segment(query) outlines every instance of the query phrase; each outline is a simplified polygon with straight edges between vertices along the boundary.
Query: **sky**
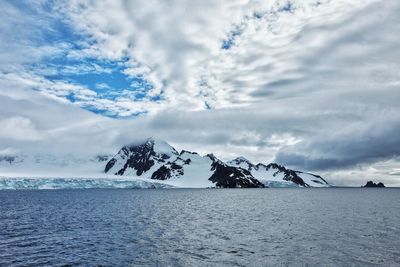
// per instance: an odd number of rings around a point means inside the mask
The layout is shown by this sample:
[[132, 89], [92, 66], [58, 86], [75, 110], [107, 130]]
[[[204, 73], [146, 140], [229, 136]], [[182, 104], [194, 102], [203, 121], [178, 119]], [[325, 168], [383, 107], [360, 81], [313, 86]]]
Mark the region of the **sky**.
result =
[[0, 1], [0, 154], [69, 154], [90, 155], [116, 152], [122, 145], [151, 136], [165, 140], [177, 148], [206, 153], [212, 152], [225, 161], [242, 155], [254, 162], [277, 162], [291, 168], [320, 174], [335, 185], [360, 185], [371, 179], [400, 187], [400, 37], [400, 2], [396, 0], [273, 0], [267, 1], [233, 0], [171, 1], [77, 0], [66, 1], [48, 0], [4, 1]]

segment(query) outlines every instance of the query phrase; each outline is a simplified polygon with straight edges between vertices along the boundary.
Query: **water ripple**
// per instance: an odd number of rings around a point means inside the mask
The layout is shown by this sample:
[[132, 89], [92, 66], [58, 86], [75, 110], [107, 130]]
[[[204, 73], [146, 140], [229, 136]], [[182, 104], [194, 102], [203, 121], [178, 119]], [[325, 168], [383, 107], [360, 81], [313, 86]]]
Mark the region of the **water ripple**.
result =
[[0, 191], [0, 266], [177, 266], [387, 266], [400, 266], [400, 238], [400, 189], [369, 190], [365, 189], [332, 189], [310, 190], [286, 189], [199, 190], [180, 189], [140, 190], [111, 189], [107, 190], [11, 191]]

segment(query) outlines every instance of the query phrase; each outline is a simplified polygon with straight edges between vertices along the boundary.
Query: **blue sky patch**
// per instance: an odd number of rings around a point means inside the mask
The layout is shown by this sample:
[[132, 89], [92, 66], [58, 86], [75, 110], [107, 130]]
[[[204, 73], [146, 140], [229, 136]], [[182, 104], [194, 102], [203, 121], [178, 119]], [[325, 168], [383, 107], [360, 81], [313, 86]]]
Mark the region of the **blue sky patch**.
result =
[[[32, 25], [33, 30], [29, 39], [32, 46], [39, 47], [48, 46], [57, 47], [56, 52], [51, 52], [39, 62], [33, 63], [24, 66], [35, 75], [46, 78], [49, 81], [60, 82], [77, 85], [90, 90], [96, 93], [89, 96], [89, 100], [86, 95], [80, 96], [79, 90], [68, 93], [64, 95], [57, 93], [57, 87], [50, 93], [66, 99], [70, 102], [78, 104], [83, 108], [95, 113], [111, 117], [119, 116], [115, 112], [99, 108], [102, 107], [101, 103], [92, 104], [99, 100], [107, 100], [114, 101], [122, 99], [127, 99], [133, 102], [148, 101], [162, 101], [162, 95], [152, 96], [148, 96], [149, 91], [153, 89], [153, 85], [147, 81], [144, 77], [139, 75], [134, 77], [125, 74], [126, 65], [124, 64], [130, 59], [122, 57], [120, 60], [113, 61], [102, 58], [85, 56], [85, 53], [79, 53], [95, 42], [88, 37], [76, 32], [60, 14], [56, 11], [57, 6], [53, 1], [41, 2], [7, 1], [9, 5], [14, 7], [22, 14], [27, 17], [38, 18], [42, 18]], [[129, 110], [125, 110], [122, 114], [130, 114]], [[114, 110], [122, 109], [123, 112], [124, 107], [119, 107]], [[52, 91], [54, 88], [43, 89]], [[138, 115], [143, 114], [143, 112], [133, 114]], [[71, 52], [79, 57], [72, 56]], [[42, 88], [35, 89], [42, 90]]]
[[[98, 98], [111, 100], [115, 100], [122, 97], [127, 97], [131, 100], [135, 101], [139, 101], [147, 97], [147, 93], [154, 87], [141, 76], [131, 77], [125, 74], [122, 62], [117, 62], [101, 61], [93, 59], [87, 60], [84, 62], [62, 58], [54, 58], [43, 64], [56, 72], [43, 76], [52, 81], [65, 81], [74, 84], [81, 85], [96, 92]], [[69, 101], [74, 102], [76, 101], [75, 95], [71, 94], [66, 97]], [[83, 107], [93, 112], [101, 114], [108, 114], [102, 111], [96, 112], [96, 110], [92, 108], [89, 109], [84, 106]], [[162, 98], [159, 96], [148, 98], [152, 101], [157, 101]]]
[[230, 32], [229, 36], [223, 42], [221, 48], [225, 50], [229, 50], [235, 43], [236, 38], [241, 34], [241, 31], [238, 29], [235, 30]]

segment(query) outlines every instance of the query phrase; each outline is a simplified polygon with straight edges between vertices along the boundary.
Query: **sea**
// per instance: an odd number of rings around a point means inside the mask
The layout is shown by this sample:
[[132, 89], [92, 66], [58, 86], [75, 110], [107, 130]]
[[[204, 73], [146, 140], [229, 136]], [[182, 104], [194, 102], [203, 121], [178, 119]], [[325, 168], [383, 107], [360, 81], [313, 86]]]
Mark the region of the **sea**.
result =
[[35, 190], [0, 190], [0, 266], [400, 266], [400, 188], [346, 188], [306, 189], [290, 188], [268, 189], [89, 189]]

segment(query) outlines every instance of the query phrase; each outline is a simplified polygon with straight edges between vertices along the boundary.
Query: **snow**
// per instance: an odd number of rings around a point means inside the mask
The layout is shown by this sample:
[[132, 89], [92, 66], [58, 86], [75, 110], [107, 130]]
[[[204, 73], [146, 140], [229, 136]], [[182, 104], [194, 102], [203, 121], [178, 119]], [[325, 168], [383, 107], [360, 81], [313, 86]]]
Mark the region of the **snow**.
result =
[[172, 156], [177, 154], [176, 150], [166, 142], [161, 140], [155, 140], [153, 139], [154, 144], [153, 148], [156, 153], [159, 154], [166, 154], [170, 156]]
[[280, 172], [277, 172], [277, 170], [272, 168], [271, 168], [267, 170], [266, 169], [265, 167], [261, 167], [257, 170], [254, 170], [251, 172], [254, 177], [258, 180], [263, 181], [271, 181], [280, 182], [285, 180], [283, 180], [284, 176], [284, 173]]

